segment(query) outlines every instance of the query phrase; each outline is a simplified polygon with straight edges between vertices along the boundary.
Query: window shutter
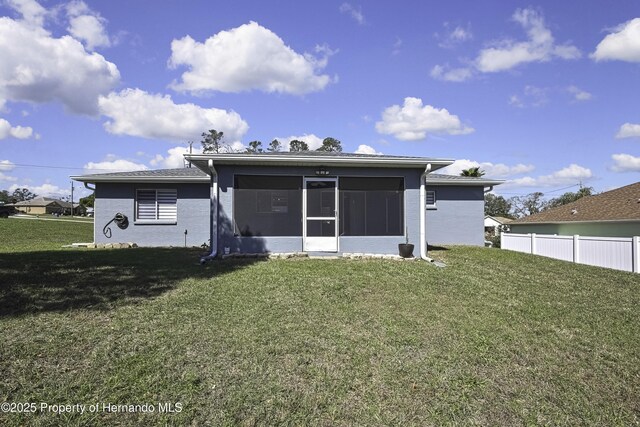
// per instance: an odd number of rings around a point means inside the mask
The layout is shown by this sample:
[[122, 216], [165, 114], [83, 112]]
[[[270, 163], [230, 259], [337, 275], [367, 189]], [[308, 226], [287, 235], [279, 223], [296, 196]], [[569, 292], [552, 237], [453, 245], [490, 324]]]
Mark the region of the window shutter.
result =
[[426, 191], [426, 205], [429, 206], [435, 206], [436, 204], [436, 196], [435, 191]]
[[177, 220], [177, 190], [173, 189], [174, 190], [157, 190], [158, 220]]
[[137, 207], [136, 218], [139, 220], [156, 220], [156, 194], [155, 190], [137, 190]]

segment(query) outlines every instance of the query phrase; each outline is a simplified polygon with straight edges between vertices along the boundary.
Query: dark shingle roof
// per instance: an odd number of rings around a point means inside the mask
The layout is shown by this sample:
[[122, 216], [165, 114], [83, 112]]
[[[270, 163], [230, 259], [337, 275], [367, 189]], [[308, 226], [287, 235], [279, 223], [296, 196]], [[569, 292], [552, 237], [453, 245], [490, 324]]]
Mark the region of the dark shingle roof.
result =
[[146, 170], [137, 171], [117, 172], [83, 175], [85, 177], [207, 177], [207, 174], [197, 168], [178, 168], [174, 169], [168, 169]]
[[435, 184], [462, 185], [497, 185], [503, 182], [502, 180], [498, 180], [482, 177], [471, 177], [456, 175], [450, 175], [430, 173], [426, 177], [426, 181], [427, 185], [430, 183]]
[[96, 182], [121, 182], [125, 181], [140, 182], [207, 182], [209, 175], [197, 168], [193, 167], [191, 168], [163, 169], [121, 172], [114, 172], [76, 176], [72, 176], [71, 178], [78, 181], [91, 183]]
[[520, 224], [566, 222], [589, 221], [622, 221], [627, 220], [640, 221], [640, 182], [592, 196], [588, 196], [571, 203], [519, 219], [511, 223], [515, 225]]

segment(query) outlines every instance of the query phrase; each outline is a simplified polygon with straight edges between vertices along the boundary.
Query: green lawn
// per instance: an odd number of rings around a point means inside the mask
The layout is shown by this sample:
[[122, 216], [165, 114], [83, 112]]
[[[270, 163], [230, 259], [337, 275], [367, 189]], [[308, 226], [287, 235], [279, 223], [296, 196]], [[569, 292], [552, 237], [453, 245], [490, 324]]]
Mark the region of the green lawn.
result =
[[[640, 275], [573, 264], [494, 249], [455, 247], [431, 252], [449, 265], [442, 270], [424, 262], [345, 260], [292, 260], [215, 262], [203, 268], [197, 264], [198, 251], [155, 249], [85, 250], [58, 250], [60, 244], [91, 240], [90, 225], [41, 221], [25, 230], [21, 221], [0, 219], [0, 402], [45, 402], [51, 404], [154, 404], [156, 413], [26, 414], [0, 413], [0, 425], [373, 425], [636, 425], [640, 423]], [[158, 402], [181, 403], [180, 413], [158, 413]]]

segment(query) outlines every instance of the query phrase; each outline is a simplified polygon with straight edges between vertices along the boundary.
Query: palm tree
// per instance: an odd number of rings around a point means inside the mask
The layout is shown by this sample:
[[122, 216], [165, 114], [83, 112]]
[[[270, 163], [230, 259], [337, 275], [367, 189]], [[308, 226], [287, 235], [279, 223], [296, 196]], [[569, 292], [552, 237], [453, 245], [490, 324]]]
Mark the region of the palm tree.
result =
[[470, 168], [462, 171], [460, 175], [462, 176], [469, 177], [481, 177], [485, 175], [484, 171], [480, 170], [480, 167], [472, 167]]

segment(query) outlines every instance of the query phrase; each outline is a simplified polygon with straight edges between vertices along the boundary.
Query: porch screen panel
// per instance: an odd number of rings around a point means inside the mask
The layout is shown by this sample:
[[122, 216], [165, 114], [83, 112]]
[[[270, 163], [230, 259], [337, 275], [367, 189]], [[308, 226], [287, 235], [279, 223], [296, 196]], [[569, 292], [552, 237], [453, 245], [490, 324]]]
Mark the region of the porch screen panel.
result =
[[344, 236], [399, 236], [404, 235], [404, 178], [340, 178], [340, 234]]
[[244, 236], [302, 236], [302, 177], [274, 176], [236, 175], [234, 181], [234, 216], [233, 221], [234, 233]]

